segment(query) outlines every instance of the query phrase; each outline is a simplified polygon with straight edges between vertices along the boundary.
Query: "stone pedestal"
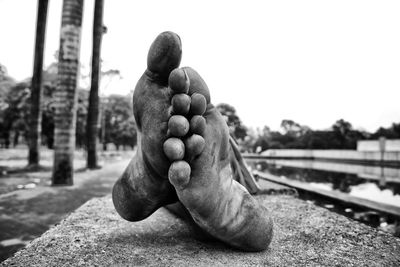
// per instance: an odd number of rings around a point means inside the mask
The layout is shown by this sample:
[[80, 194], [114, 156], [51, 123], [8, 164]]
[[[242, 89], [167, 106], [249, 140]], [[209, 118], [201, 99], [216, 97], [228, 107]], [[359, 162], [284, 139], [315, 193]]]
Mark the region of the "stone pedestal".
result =
[[117, 265], [174, 266], [282, 266], [400, 266], [400, 239], [301, 200], [289, 195], [264, 195], [256, 197], [261, 203], [269, 208], [274, 217], [275, 224], [273, 241], [267, 251], [256, 253], [247, 253], [234, 250], [219, 242], [204, 243], [196, 240], [184, 222], [162, 208], [144, 221], [133, 223], [122, 220], [114, 210], [110, 196], [91, 200], [73, 213], [65, 220], [32, 242], [24, 249], [0, 265], [5, 266], [88, 266], [97, 265], [104, 266]]

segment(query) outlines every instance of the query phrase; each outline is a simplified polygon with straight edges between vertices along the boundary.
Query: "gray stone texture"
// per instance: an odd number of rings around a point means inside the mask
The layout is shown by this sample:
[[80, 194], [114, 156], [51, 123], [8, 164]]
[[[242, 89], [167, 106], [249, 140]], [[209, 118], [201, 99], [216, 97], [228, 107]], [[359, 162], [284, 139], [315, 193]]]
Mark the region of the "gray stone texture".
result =
[[161, 209], [145, 220], [134, 223], [125, 221], [118, 216], [113, 207], [110, 196], [90, 200], [66, 219], [21, 250], [13, 257], [0, 264], [2, 266], [88, 266], [98, 265], [102, 266], [119, 265], [168, 266], [400, 266], [400, 239], [327, 210], [289, 195], [263, 195], [255, 197], [273, 213], [275, 225], [273, 242], [267, 251], [256, 253], [247, 253], [234, 250], [219, 242], [204, 243], [196, 240], [184, 222], [171, 214], [166, 209]]

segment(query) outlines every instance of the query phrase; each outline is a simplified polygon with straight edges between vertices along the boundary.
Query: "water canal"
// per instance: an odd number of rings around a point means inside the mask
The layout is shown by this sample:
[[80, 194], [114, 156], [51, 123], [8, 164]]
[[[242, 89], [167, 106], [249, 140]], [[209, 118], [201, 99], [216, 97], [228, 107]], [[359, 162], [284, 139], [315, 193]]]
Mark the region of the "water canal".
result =
[[[395, 214], [396, 210], [400, 211], [400, 168], [351, 164], [313, 160], [293, 160], [271, 159], [247, 159], [250, 168], [259, 172], [271, 175], [287, 183], [294, 182], [307, 190], [299, 190], [299, 194], [301, 198], [339, 213], [351, 218], [392, 233], [397, 236], [400, 236], [400, 214]], [[348, 203], [347, 196], [352, 199], [359, 200], [359, 203], [367, 202], [368, 203], [376, 204], [381, 209], [373, 209]], [[333, 196], [328, 198], [320, 194], [315, 194], [315, 192], [327, 192], [326, 195]]]

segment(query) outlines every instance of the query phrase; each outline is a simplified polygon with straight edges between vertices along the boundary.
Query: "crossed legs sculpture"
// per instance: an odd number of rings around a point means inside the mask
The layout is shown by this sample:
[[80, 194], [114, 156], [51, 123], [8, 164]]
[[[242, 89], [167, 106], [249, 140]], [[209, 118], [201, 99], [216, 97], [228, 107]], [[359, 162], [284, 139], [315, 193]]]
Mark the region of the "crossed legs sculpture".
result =
[[189, 67], [179, 68], [182, 51], [180, 37], [173, 32], [164, 32], [159, 35], [150, 47], [147, 60], [147, 68], [136, 86], [133, 98], [133, 110], [138, 130], [138, 148], [136, 154], [113, 188], [113, 202], [118, 213], [126, 220], [137, 221], [143, 220], [159, 208], [178, 201], [186, 208], [196, 225], [212, 236], [236, 248], [247, 251], [260, 251], [267, 248], [272, 238], [272, 219], [267, 210], [252, 197], [239, 178], [242, 172], [239, 165], [232, 164], [232, 160], [239, 152], [230, 138], [228, 128], [223, 117], [211, 103], [210, 92], [205, 82], [196, 71]]

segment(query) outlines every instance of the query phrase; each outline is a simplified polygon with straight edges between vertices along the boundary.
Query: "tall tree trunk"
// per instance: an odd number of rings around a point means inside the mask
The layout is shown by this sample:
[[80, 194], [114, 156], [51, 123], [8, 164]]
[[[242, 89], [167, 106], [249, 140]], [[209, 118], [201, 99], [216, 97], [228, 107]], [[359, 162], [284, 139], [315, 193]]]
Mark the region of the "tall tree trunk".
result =
[[45, 35], [47, 16], [48, 0], [38, 0], [37, 18], [34, 63], [32, 80], [31, 85], [31, 104], [30, 108], [29, 131], [29, 138], [28, 142], [29, 146], [28, 165], [34, 166], [39, 164], [40, 156], [39, 152], [40, 146], [41, 120], [41, 101], [42, 91], [41, 87], [42, 83], [43, 61], [43, 57], [45, 40]]
[[104, 0], [96, 0], [94, 10], [93, 35], [92, 60], [91, 82], [91, 86], [89, 98], [89, 103], [87, 119], [87, 131], [86, 135], [87, 139], [87, 167], [90, 169], [94, 169], [98, 167], [97, 160], [97, 150], [98, 128], [99, 104], [99, 97], [98, 93], [99, 89], [100, 71], [100, 57], [101, 45], [103, 30], [103, 14]]
[[73, 185], [73, 159], [75, 147], [76, 120], [77, 102], [77, 81], [79, 73], [79, 63], [83, 4], [84, 0], [64, 0], [63, 3], [59, 53], [58, 77], [57, 88], [55, 92], [55, 121], [54, 144], [54, 160], [52, 180], [52, 185]]
[[16, 146], [17, 146], [19, 142], [19, 138], [20, 134], [18, 130], [16, 130], [14, 131], [13, 144], [14, 149]]

